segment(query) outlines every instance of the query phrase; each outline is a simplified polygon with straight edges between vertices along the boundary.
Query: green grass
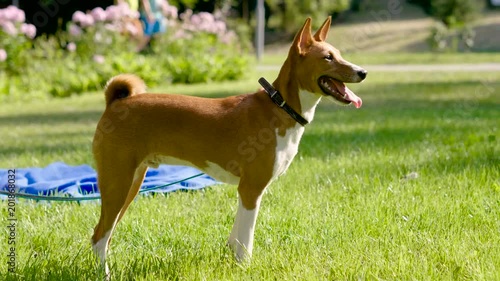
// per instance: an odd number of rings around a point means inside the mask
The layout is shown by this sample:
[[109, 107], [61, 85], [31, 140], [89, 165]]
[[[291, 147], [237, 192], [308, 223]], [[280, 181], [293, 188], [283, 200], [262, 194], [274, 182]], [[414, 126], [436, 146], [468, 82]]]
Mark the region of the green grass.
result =
[[[318, 108], [314, 122], [307, 127], [298, 155], [287, 173], [272, 184], [264, 197], [257, 225], [254, 255], [250, 265], [236, 264], [225, 244], [231, 228], [237, 202], [235, 186], [222, 185], [195, 192], [184, 192], [138, 198], [116, 229], [110, 259], [114, 280], [500, 280], [500, 132], [500, 81], [497, 73], [371, 73], [366, 82], [350, 86], [363, 100], [363, 108], [340, 107], [324, 100]], [[104, 106], [102, 93], [51, 101], [0, 105], [0, 167], [9, 168], [46, 165], [54, 161], [64, 161], [71, 164], [92, 164], [90, 148], [93, 131]], [[17, 274], [0, 278], [5, 280], [98, 280], [89, 240], [99, 214], [98, 203], [37, 203], [20, 199], [17, 206]], [[252, 91], [258, 88], [255, 73], [246, 81], [220, 84], [165, 87], [167, 91], [208, 96], [218, 96]], [[7, 250], [7, 230], [3, 226], [0, 236], [0, 247]], [[2, 212], [0, 223], [7, 226], [6, 201], [0, 201]], [[0, 272], [6, 272], [6, 254], [0, 255]], [[272, 80], [276, 72], [259, 73]], [[418, 178], [404, 177], [418, 172]]]

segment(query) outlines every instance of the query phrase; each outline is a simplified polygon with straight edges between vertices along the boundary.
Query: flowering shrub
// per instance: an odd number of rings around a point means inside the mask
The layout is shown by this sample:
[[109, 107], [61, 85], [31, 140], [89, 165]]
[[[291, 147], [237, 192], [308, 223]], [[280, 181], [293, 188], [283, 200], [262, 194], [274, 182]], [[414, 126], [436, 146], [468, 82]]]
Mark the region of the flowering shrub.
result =
[[0, 11], [0, 71], [0, 85], [0, 99], [17, 99], [47, 96], [63, 97], [78, 93], [101, 89], [109, 78], [119, 73], [127, 72], [139, 75], [150, 85], [166, 82], [190, 83], [234, 79], [240, 78], [248, 62], [242, 54], [244, 50], [237, 35], [229, 29], [220, 16], [207, 13], [193, 14], [190, 10], [177, 18], [177, 8], [163, 1], [161, 7], [168, 29], [153, 41], [151, 53], [141, 54], [136, 52], [137, 44], [136, 39], [142, 35], [142, 30], [138, 24], [138, 12], [130, 10], [126, 4], [110, 6], [105, 9], [97, 8], [85, 13], [80, 11], [75, 12], [65, 31], [59, 31], [55, 36], [33, 38], [37, 34], [34, 26], [26, 24], [24, 13], [13, 5]]
[[11, 73], [19, 73], [28, 65], [28, 57], [27, 52], [32, 46], [32, 40], [36, 34], [36, 27], [30, 24], [25, 23], [25, 13], [21, 10], [14, 6], [10, 6], [4, 9], [0, 9], [0, 70], [5, 70]]
[[68, 43], [66, 47], [68, 51], [75, 52], [81, 58], [85, 60], [91, 59], [100, 65], [105, 62], [105, 56], [113, 55], [124, 52], [130, 52], [134, 50], [133, 45], [126, 35], [135, 36], [141, 31], [127, 19], [138, 18], [138, 12], [130, 10], [129, 6], [124, 3], [116, 6], [110, 6], [105, 10], [99, 7], [95, 8], [86, 14], [80, 11], [75, 12], [72, 17], [72, 21], [68, 27]]
[[171, 22], [170, 27], [172, 31], [165, 36], [162, 36], [156, 43], [154, 49], [157, 54], [164, 57], [165, 68], [170, 71], [172, 82], [177, 83], [195, 83], [211, 81], [233, 80], [243, 76], [243, 70], [248, 64], [246, 57], [242, 56], [243, 50], [243, 45], [239, 44], [238, 38], [235, 32], [228, 29], [227, 24], [215, 15], [204, 12], [197, 14], [193, 14], [192, 10], [188, 10], [180, 16], [180, 21]]
[[215, 15], [205, 12], [201, 12], [197, 14], [193, 14], [192, 10], [188, 10], [180, 16], [181, 20], [180, 24], [174, 24], [173, 26], [176, 30], [174, 35], [174, 39], [181, 38], [191, 39], [196, 35], [200, 33], [204, 33], [213, 34], [217, 36], [219, 40], [225, 43], [229, 44], [236, 38], [236, 34], [232, 31], [228, 30], [227, 26], [225, 22], [219, 19]]

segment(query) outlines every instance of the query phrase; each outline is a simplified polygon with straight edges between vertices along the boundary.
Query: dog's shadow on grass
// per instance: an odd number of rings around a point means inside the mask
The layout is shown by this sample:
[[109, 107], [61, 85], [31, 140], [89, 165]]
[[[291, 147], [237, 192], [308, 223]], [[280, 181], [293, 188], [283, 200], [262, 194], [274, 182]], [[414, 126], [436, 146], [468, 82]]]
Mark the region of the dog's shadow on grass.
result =
[[78, 142], [64, 143], [65, 144], [46, 142], [47, 143], [32, 145], [34, 144], [25, 145], [21, 146], [13, 144], [11, 145], [4, 145], [0, 146], [0, 155], [18, 155], [25, 154], [28, 152], [36, 152], [46, 154], [50, 153], [59, 154], [67, 153], [71, 154], [73, 152], [84, 149], [85, 150], [90, 150], [91, 143], [91, 139], [90, 137]]
[[39, 125], [56, 125], [62, 123], [84, 123], [91, 122], [97, 124], [98, 121], [104, 110], [87, 110], [85, 111], [66, 111], [68, 112], [61, 111], [49, 113], [24, 113], [7, 116], [0, 116], [0, 126], [16, 126]]
[[90, 151], [93, 134], [96, 125], [102, 112], [98, 110], [92, 110], [80, 111], [74, 110], [69, 112], [59, 111], [43, 113], [21, 113], [13, 115], [4, 116], [0, 116], [0, 131], [4, 137], [0, 141], [0, 157], [7, 160], [3, 165], [13, 166], [18, 164], [20, 158], [32, 158], [41, 159], [46, 158], [47, 155], [51, 155], [51, 161], [58, 160], [70, 161], [75, 158], [81, 160], [86, 154], [91, 155]]

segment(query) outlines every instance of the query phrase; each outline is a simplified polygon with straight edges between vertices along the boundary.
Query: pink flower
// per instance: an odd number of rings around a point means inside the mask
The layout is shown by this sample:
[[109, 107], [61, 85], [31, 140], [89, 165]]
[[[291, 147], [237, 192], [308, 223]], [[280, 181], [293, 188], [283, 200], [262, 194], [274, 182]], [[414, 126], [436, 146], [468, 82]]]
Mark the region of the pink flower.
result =
[[80, 11], [76, 11], [73, 15], [72, 18], [72, 20], [74, 23], [81, 24], [79, 25], [85, 28], [86, 27], [91, 26], [93, 25], [95, 21], [92, 15], [88, 15]]
[[130, 6], [126, 3], [120, 3], [118, 6], [121, 16], [121, 17], [125, 17], [138, 18], [139, 16], [139, 12], [137, 11], [131, 10]]
[[109, 6], [106, 9], [106, 19], [109, 21], [117, 21], [127, 17], [136, 18], [140, 17], [138, 11], [135, 11], [131, 10], [127, 3], [120, 3], [122, 4]]
[[16, 36], [18, 32], [15, 26], [12, 22], [8, 21], [1, 23], [2, 30], [9, 35], [14, 36]]
[[100, 7], [95, 7], [90, 13], [90, 14], [93, 18], [95, 22], [102, 22], [106, 20], [107, 16], [106, 12]]
[[202, 18], [197, 14], [195, 14], [191, 16], [190, 19], [191, 24], [195, 26], [198, 26], [202, 24]]
[[23, 23], [21, 26], [21, 32], [25, 34], [28, 38], [33, 39], [36, 35], [36, 27], [34, 25], [30, 24]]
[[212, 13], [203, 12], [196, 14], [190, 14], [188, 10], [185, 14], [181, 14], [181, 18], [183, 21], [183, 29], [194, 32], [205, 32], [220, 35], [218, 36], [223, 36], [226, 31], [227, 31], [227, 27], [225, 22], [221, 20], [216, 20], [216, 17]]
[[4, 19], [9, 20], [7, 21], [17, 22], [21, 23], [25, 21], [25, 15], [24, 11], [20, 9], [15, 6], [11, 5], [4, 9], [3, 10], [4, 16], [3, 14]]
[[216, 33], [224, 33], [226, 30], [226, 23], [222, 21], [216, 21], [213, 26], [214, 26], [215, 32]]
[[85, 16], [80, 23], [80, 24], [83, 28], [88, 27], [94, 25], [95, 22], [93, 17], [90, 15], [85, 15]]
[[168, 2], [164, 1], [160, 4], [162, 12], [164, 16], [170, 19], [177, 19], [178, 17], [178, 9], [174, 6], [169, 5]]
[[100, 55], [95, 55], [94, 54], [93, 59], [96, 63], [101, 64], [105, 62], [105, 60], [104, 56]]
[[210, 13], [206, 12], [201, 12], [198, 14], [202, 21], [202, 22], [209, 23], [213, 23], [215, 20], [214, 16]]
[[80, 27], [73, 23], [72, 22], [69, 26], [69, 33], [73, 36], [77, 37], [81, 35], [82, 33], [82, 29]]
[[0, 49], [0, 62], [2, 62], [6, 60], [7, 58], [7, 53], [4, 49]]
[[73, 42], [71, 42], [67, 44], [66, 49], [71, 52], [74, 52], [76, 49], [76, 44]]
[[80, 23], [86, 19], [86, 14], [80, 11], [76, 11], [72, 16], [72, 21], [75, 23]]
[[106, 19], [109, 21], [114, 21], [120, 18], [120, 12], [118, 6], [117, 6], [112, 5], [107, 7], [105, 13], [106, 11]]
[[187, 9], [185, 12], [180, 15], [181, 20], [186, 21], [184, 22], [189, 22], [192, 15], [193, 15], [193, 11], [191, 9]]

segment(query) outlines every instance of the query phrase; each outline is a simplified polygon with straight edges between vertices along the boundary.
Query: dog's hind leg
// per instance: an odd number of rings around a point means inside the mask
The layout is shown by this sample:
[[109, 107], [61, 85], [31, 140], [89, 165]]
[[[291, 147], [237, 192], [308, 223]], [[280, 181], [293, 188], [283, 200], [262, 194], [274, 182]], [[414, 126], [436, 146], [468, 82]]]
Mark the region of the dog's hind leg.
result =
[[92, 246], [94, 251], [98, 256], [107, 276], [109, 276], [109, 270], [106, 261], [106, 256], [111, 237], [121, 212], [125, 207], [129, 195], [133, 186], [134, 179], [134, 175], [136, 168], [134, 162], [129, 159], [118, 159], [98, 159], [97, 163], [98, 181], [98, 185], [101, 196], [101, 213], [99, 221], [95, 228], [92, 238]]
[[127, 197], [125, 202], [121, 210], [118, 218], [117, 223], [121, 220], [129, 206], [134, 199], [137, 195], [138, 194], [145, 177], [148, 167], [147, 165], [141, 164], [136, 170], [135, 172], [133, 181]]

